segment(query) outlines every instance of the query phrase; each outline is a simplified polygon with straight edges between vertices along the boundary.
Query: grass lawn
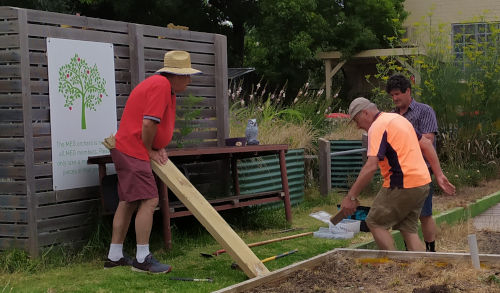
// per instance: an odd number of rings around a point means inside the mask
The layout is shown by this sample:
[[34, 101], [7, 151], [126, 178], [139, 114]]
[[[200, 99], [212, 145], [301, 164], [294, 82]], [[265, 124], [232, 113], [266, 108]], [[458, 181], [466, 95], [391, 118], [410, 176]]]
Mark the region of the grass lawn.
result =
[[[84, 248], [74, 252], [69, 252], [61, 247], [49, 249], [39, 259], [31, 260], [23, 251], [8, 251], [0, 254], [0, 292], [211, 292], [238, 283], [247, 279], [243, 271], [230, 269], [232, 261], [228, 254], [210, 258], [201, 257], [200, 253], [212, 253], [221, 248], [206, 230], [192, 217], [177, 218], [172, 223], [173, 250], [167, 252], [163, 247], [160, 213], [156, 213], [151, 240], [151, 250], [157, 259], [172, 265], [173, 269], [169, 274], [154, 275], [134, 272], [127, 268], [103, 269], [103, 261], [109, 245], [111, 217], [104, 217], [96, 227], [94, 236]], [[317, 230], [325, 224], [309, 216], [311, 212], [322, 211], [334, 214], [342, 195], [333, 193], [327, 197], [320, 197], [316, 190], [307, 190], [304, 202], [292, 208], [293, 224], [288, 224], [285, 219], [284, 209], [269, 209], [249, 208], [226, 211], [221, 214], [247, 244]], [[345, 240], [320, 239], [307, 236], [251, 248], [260, 259], [297, 249], [296, 253], [265, 263], [266, 267], [272, 271], [312, 257], [338, 247], [346, 247], [353, 243], [359, 243], [372, 240], [371, 233], [358, 233], [353, 239]], [[455, 197], [450, 198], [436, 197], [437, 211], [442, 207], [440, 201], [453, 202], [457, 206], [467, 201], [473, 201], [472, 193], [477, 199], [498, 190], [498, 179], [474, 189], [466, 188]], [[130, 256], [135, 254], [135, 241], [132, 228], [125, 244], [125, 250]], [[214, 282], [195, 282], [170, 280], [170, 277], [203, 278], [212, 278]], [[369, 206], [374, 194], [366, 191], [360, 203]], [[278, 232], [292, 227], [301, 229], [285, 233]]]

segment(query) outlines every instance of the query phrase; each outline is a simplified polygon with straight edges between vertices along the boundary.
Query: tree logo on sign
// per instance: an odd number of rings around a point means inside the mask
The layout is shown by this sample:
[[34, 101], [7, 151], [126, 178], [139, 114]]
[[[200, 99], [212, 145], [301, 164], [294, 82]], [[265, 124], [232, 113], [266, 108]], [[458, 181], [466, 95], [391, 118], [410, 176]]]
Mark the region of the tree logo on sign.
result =
[[86, 129], [86, 109], [96, 111], [96, 106], [102, 103], [103, 96], [108, 96], [105, 90], [106, 80], [100, 76], [100, 74], [96, 64], [90, 67], [85, 60], [79, 57], [76, 53], [69, 63], [64, 65], [59, 68], [59, 92], [63, 94], [65, 98], [65, 102], [64, 107], [67, 107], [71, 112], [74, 102], [79, 99], [81, 100], [81, 129]]

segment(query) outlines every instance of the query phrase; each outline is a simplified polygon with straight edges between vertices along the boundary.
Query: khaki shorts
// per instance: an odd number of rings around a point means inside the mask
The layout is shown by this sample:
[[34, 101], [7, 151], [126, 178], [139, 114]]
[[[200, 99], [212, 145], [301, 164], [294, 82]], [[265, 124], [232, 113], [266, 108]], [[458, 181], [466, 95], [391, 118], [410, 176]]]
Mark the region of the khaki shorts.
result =
[[423, 186], [412, 188], [395, 188], [391, 189], [387, 188], [381, 188], [377, 195], [367, 216], [366, 220], [367, 224], [380, 227], [386, 229], [393, 228], [391, 229], [412, 233], [417, 233], [418, 229], [418, 219], [425, 200], [429, 192], [429, 184]]

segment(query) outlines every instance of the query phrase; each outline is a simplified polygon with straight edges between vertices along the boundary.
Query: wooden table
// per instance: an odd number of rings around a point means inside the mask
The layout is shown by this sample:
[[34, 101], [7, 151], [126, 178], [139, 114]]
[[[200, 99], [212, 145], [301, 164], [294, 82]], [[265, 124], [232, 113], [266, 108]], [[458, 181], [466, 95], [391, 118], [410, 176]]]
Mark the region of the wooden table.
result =
[[[224, 210], [282, 200], [284, 204], [286, 220], [292, 222], [291, 206], [285, 158], [285, 154], [288, 149], [288, 145], [252, 145], [250, 146], [231, 146], [176, 149], [167, 149], [167, 153], [169, 158], [173, 163], [178, 164], [200, 162], [205, 162], [217, 160], [230, 160], [234, 195], [226, 197], [214, 199], [209, 201], [216, 210]], [[281, 177], [282, 189], [273, 191], [242, 195], [240, 193], [237, 165], [237, 160], [248, 158], [267, 155], [278, 154], [279, 160]], [[191, 212], [184, 207], [179, 201], [175, 202], [169, 202], [168, 191], [164, 184], [159, 184], [160, 209], [163, 217], [163, 234], [166, 248], [171, 250], [172, 246], [170, 223], [171, 218], [186, 216], [191, 215]], [[106, 173], [106, 164], [113, 163], [110, 155], [89, 157], [87, 163], [90, 164], [97, 164], [99, 168], [99, 178], [102, 188], [102, 181]], [[101, 191], [101, 196], [105, 196]]]

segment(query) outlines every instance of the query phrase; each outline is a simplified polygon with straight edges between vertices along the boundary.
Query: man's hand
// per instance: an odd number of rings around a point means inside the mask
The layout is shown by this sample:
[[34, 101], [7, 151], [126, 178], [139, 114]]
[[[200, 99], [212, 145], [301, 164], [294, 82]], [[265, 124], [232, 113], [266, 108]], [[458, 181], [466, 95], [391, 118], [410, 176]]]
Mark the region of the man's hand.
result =
[[356, 209], [359, 205], [359, 201], [357, 199], [353, 200], [350, 198], [353, 196], [348, 195], [342, 200], [341, 205], [341, 209], [344, 213], [344, 216], [349, 216], [355, 213]]
[[455, 195], [456, 190], [454, 185], [450, 183], [445, 175], [441, 175], [443, 176], [436, 176], [436, 180], [441, 189], [447, 194], [450, 195]]
[[168, 158], [166, 150], [162, 148], [163, 149], [157, 150], [159, 151], [153, 150], [149, 151], [149, 155], [150, 159], [155, 161], [161, 165], [165, 165], [168, 160]]

